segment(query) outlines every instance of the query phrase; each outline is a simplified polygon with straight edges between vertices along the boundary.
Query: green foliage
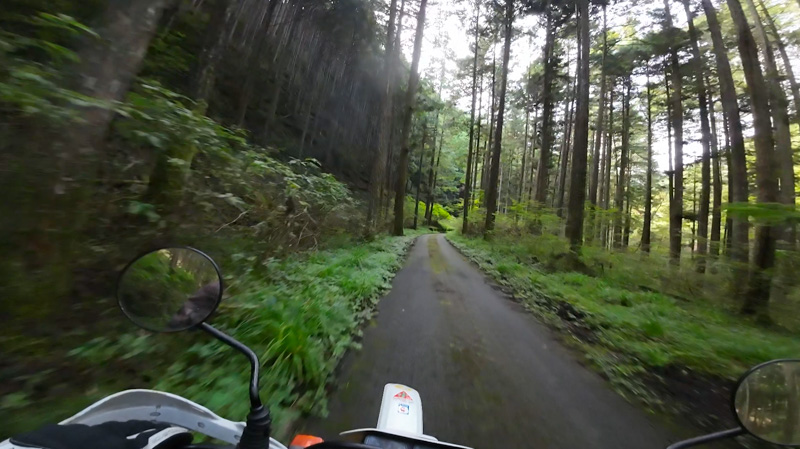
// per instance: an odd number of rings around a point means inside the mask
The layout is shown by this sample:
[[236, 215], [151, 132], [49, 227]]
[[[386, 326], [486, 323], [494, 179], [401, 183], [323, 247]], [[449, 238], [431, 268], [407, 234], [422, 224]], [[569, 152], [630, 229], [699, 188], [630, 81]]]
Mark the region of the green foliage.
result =
[[433, 220], [437, 221], [446, 220], [451, 218], [451, 214], [441, 205], [437, 203], [433, 204], [432, 216]]
[[[126, 146], [146, 150], [145, 157], [151, 160], [166, 158], [167, 164], [179, 169], [185, 180], [175, 179], [182, 206], [174, 206], [167, 217], [153, 203], [153, 178], [146, 192], [133, 183], [130, 193], [141, 197], [127, 202], [126, 213], [142, 216], [161, 227], [171, 227], [181, 214], [204, 215], [200, 232], [224, 228], [228, 231], [254, 237], [270, 247], [260, 249], [264, 256], [294, 248], [312, 247], [318, 245], [321, 236], [337, 234], [359, 228], [361, 214], [347, 187], [328, 173], [322, 172], [319, 163], [313, 159], [280, 161], [270, 155], [270, 151], [250, 144], [242, 132], [229, 130], [203, 115], [200, 107], [187, 98], [150, 81], [141, 81], [120, 108], [123, 119], [116, 122], [115, 136]], [[140, 169], [127, 171], [123, 176], [147, 178], [150, 174], [147, 166], [136, 165], [137, 153], [132, 153], [130, 159], [120, 160], [118, 164]], [[237, 220], [245, 215], [248, 219], [243, 222]]]
[[773, 225], [787, 222], [788, 220], [797, 221], [800, 217], [800, 212], [792, 205], [788, 205], [776, 203], [732, 203], [722, 206], [728, 212], [730, 216], [747, 219], [752, 218], [756, 223]]
[[464, 201], [462, 197], [456, 202], [447, 204], [443, 206], [446, 211], [452, 216], [460, 216], [463, 210], [463, 205]]
[[[78, 58], [75, 52], [50, 40], [34, 37], [24, 36], [0, 30], [0, 108], [26, 119], [36, 118], [44, 120], [43, 125], [63, 125], [78, 119], [75, 108], [88, 106], [103, 107], [112, 106], [64, 87], [64, 72], [60, 69], [63, 65], [76, 62]], [[71, 34], [84, 34], [97, 37], [92, 31], [68, 16], [62, 14], [56, 15], [41, 13], [30, 21], [37, 30], [52, 28]], [[30, 52], [40, 54], [36, 59], [29, 57]]]
[[192, 104], [190, 100], [161, 86], [157, 82], [143, 81], [129, 94], [120, 112], [127, 120], [121, 120], [116, 129], [120, 137], [135, 145], [146, 145], [158, 150], [162, 150], [171, 146], [195, 146], [203, 148], [207, 152], [225, 152], [233, 145], [246, 146], [245, 138], [228, 130], [207, 117], [186, 106]]
[[[359, 323], [369, 316], [380, 293], [389, 287], [393, 272], [400, 268], [401, 260], [399, 256], [410, 241], [410, 237], [398, 238], [386, 237], [368, 244], [347, 249], [317, 252], [304, 256], [295, 256], [269, 264], [265, 279], [252, 275], [238, 281], [235, 287], [235, 296], [226, 302], [216, 321], [240, 340], [254, 348], [267, 368], [262, 379], [266, 396], [278, 409], [292, 405], [307, 413], [324, 414], [325, 385], [341, 357], [350, 346]], [[170, 391], [185, 391], [191, 397], [221, 412], [244, 416], [247, 404], [240, 401], [231, 401], [231, 397], [246, 397], [246, 380], [242, 375], [212, 367], [229, 367], [230, 352], [215, 342], [203, 345], [208, 353], [203, 354], [205, 368], [160, 381], [159, 386]], [[177, 360], [175, 373], [184, 373], [184, 364]], [[212, 369], [218, 373], [202, 372]]]
[[186, 46], [187, 37], [185, 33], [174, 29], [170, 29], [158, 35], [152, 42], [148, 51], [148, 56], [145, 60], [141, 76], [155, 78], [170, 85], [179, 84], [181, 79], [186, 80], [190, 75], [190, 70], [195, 59]]
[[[414, 220], [415, 204], [414, 199], [410, 196], [406, 196], [404, 206], [404, 223], [406, 227], [412, 227]], [[432, 214], [432, 220], [437, 221], [446, 220], [451, 218], [450, 213], [440, 204], [434, 203]], [[425, 224], [425, 217], [426, 203], [420, 200], [417, 205], [418, 221], [419, 226]]]
[[[265, 272], [249, 272], [240, 265], [231, 264], [235, 275], [230, 277], [230, 289], [212, 322], [255, 350], [262, 363], [261, 383], [263, 396], [271, 405], [276, 428], [281, 429], [300, 412], [325, 415], [325, 387], [338, 362], [347, 349], [351, 348], [360, 323], [369, 318], [378, 298], [389, 287], [394, 272], [400, 268], [403, 254], [414, 237], [382, 237], [371, 242], [344, 248], [316, 251], [268, 261]], [[130, 323], [122, 334], [97, 337], [69, 351], [73, 363], [83, 363], [88, 370], [102, 370], [102, 366], [118, 366], [122, 363], [137, 367], [135, 374], [122, 382], [171, 392], [188, 397], [231, 419], [244, 419], [248, 409], [247, 402], [248, 371], [246, 361], [219, 342], [197, 333], [184, 333], [172, 338], [166, 335], [141, 333]], [[0, 406], [0, 416], [18, 412], [29, 404], [26, 388], [15, 395], [4, 398]], [[117, 375], [91, 386], [93, 397], [113, 392]], [[78, 410], [59, 408], [61, 401], [73, 407], [70, 397], [54, 398], [51, 406], [67, 414]], [[33, 419], [26, 423], [26, 428], [39, 424]], [[44, 380], [31, 379], [31, 387]]]
[[[49, 28], [64, 31], [71, 35], [85, 34], [97, 39], [101, 38], [98, 34], [88, 27], [69, 16], [65, 14], [53, 14], [41, 12], [31, 20], [32, 24], [36, 25], [42, 28]], [[51, 42], [48, 46], [54, 46]]]

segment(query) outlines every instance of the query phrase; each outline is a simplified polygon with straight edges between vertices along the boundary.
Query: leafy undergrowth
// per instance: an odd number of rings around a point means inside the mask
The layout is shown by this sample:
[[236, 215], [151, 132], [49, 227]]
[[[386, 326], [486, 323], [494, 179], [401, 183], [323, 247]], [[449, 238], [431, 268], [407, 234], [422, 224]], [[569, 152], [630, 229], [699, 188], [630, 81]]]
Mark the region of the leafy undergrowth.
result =
[[[795, 356], [800, 353], [800, 337], [781, 330], [764, 328], [745, 320], [722, 307], [701, 298], [689, 301], [671, 296], [649, 288], [641, 288], [640, 283], [613, 276], [584, 274], [559, 267], [558, 256], [549, 257], [541, 253], [541, 248], [550, 246], [549, 237], [516, 236], [512, 239], [495, 236], [491, 242], [451, 232], [448, 236], [451, 242], [502, 285], [510, 290], [523, 304], [550, 324], [568, 333], [587, 357], [624, 395], [644, 400], [649, 406], [671, 408], [675, 405], [662, 402], [664, 394], [694, 401], [704, 392], [699, 390], [697, 383], [724, 388], [727, 381], [735, 379], [750, 366], [772, 359]], [[675, 391], [674, 382], [684, 383], [689, 392]], [[538, 256], [532, 257], [528, 249], [538, 245]]]
[[[325, 386], [345, 350], [354, 346], [360, 323], [369, 317], [381, 293], [388, 289], [395, 272], [400, 268], [406, 250], [415, 237], [425, 231], [407, 231], [404, 237], [379, 237], [370, 242], [333, 249], [295, 254], [280, 260], [274, 258], [260, 274], [253, 271], [226, 279], [229, 288], [226, 297], [211, 322], [252, 348], [261, 357], [261, 397], [272, 409], [275, 436], [282, 437], [291, 421], [301, 413], [326, 414]], [[72, 350], [68, 357], [81, 366], [94, 382], [83, 382], [80, 389], [69, 389], [77, 380], [68, 376], [58, 378], [57, 382], [68, 389], [57, 396], [49, 394], [43, 402], [36, 401], [36, 385], [22, 389], [12, 397], [6, 396], [0, 404], [0, 421], [5, 422], [2, 433], [12, 434], [69, 416], [92, 401], [123, 388], [151, 388], [179, 394], [204, 405], [225, 418], [243, 420], [248, 410], [247, 394], [249, 365], [243, 357], [218, 341], [198, 332], [155, 335], [136, 330], [131, 323], [129, 333], [97, 337]], [[47, 407], [48, 413], [37, 412], [34, 407]]]

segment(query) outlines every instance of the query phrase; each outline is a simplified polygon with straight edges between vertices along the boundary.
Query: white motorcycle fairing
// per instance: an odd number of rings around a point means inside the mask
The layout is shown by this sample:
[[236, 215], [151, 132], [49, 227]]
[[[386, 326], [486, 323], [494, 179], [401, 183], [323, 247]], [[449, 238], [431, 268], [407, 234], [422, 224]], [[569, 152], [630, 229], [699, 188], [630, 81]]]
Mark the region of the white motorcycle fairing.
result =
[[[235, 422], [222, 418], [203, 406], [177, 395], [153, 390], [135, 389], [113, 394], [93, 404], [71, 417], [60, 422], [61, 425], [72, 424], [97, 425], [105, 422], [134, 420], [157, 421], [185, 428], [233, 445], [238, 443], [245, 425], [243, 422]], [[440, 442], [436, 438], [423, 434], [422, 399], [416, 389], [400, 384], [387, 384], [384, 389], [377, 427], [352, 430], [341, 433], [348, 441], [369, 444], [371, 439], [390, 443], [398, 439], [423, 443], [420, 447], [431, 448], [447, 448], [470, 449], [469, 447]], [[0, 449], [30, 449], [13, 445], [8, 439], [0, 443]], [[271, 437], [269, 449], [288, 449], [283, 445]]]
[[438, 448], [449, 448], [472, 449], [468, 447], [438, 441], [436, 438], [423, 433], [423, 414], [421, 397], [417, 390], [402, 384], [391, 383], [385, 385], [382, 398], [378, 421], [377, 428], [364, 428], [347, 431], [340, 434], [350, 441], [370, 444], [369, 437], [390, 440], [396, 437], [423, 442], [425, 447]]
[[[63, 425], [68, 424], [77, 424], [94, 425], [111, 421], [142, 420], [164, 422], [185, 428], [233, 445], [237, 444], [244, 428], [244, 422], [235, 422], [222, 418], [203, 406], [177, 395], [153, 390], [135, 389], [113, 394], [95, 403], [73, 416], [59, 423]], [[12, 444], [8, 439], [0, 443], [0, 449], [24, 449]], [[286, 449], [286, 447], [274, 439], [270, 439], [270, 449]]]

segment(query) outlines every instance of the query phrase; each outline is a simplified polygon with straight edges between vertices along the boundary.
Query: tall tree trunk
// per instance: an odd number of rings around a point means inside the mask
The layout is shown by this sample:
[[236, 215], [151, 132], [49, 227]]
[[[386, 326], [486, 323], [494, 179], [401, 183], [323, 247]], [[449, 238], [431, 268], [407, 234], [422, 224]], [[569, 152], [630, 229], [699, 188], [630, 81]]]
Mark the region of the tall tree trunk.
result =
[[[481, 144], [482, 118], [482, 108], [483, 86], [483, 71], [479, 75], [478, 110], [477, 129], [475, 143], [475, 152], [473, 173], [472, 186], [471, 190], [473, 197], [477, 191], [478, 184], [477, 181], [479, 172], [478, 169], [479, 163], [482, 159]], [[474, 198], [469, 199], [470, 209], [474, 203]]]
[[793, 67], [784, 42], [768, 10], [764, 4], [763, 0], [759, 0], [759, 5], [761, 8], [766, 23], [773, 35], [775, 44], [779, 51], [790, 86], [793, 98], [795, 113], [795, 120], [800, 127], [800, 87], [795, 77]]
[[710, 256], [713, 258], [718, 258], [720, 247], [722, 182], [721, 179], [721, 160], [722, 156], [720, 153], [717, 135], [716, 122], [716, 116], [713, 97], [709, 95], [710, 105], [711, 148], [712, 150], [713, 173], [712, 180], [713, 188], [712, 211], [710, 238]]
[[647, 168], [645, 186], [645, 207], [643, 221], [643, 227], [641, 241], [641, 250], [645, 253], [649, 253], [651, 244], [652, 197], [653, 150], [652, 145], [653, 139], [652, 116], [652, 91], [650, 81], [649, 73], [648, 71], [646, 87], [647, 111], [646, 115], [647, 125]]
[[[776, 164], [778, 178], [780, 182], [778, 199], [783, 205], [795, 206], [795, 188], [794, 169], [788, 113], [788, 100], [781, 84], [781, 76], [778, 70], [773, 49], [753, 0], [745, 0], [753, 20], [757, 37], [764, 57], [764, 66], [766, 70], [766, 81], [769, 92], [769, 101], [771, 108], [772, 122], [774, 126], [774, 156]], [[780, 233], [777, 228], [773, 231], [781, 238], [794, 246], [795, 238], [792, 226], [787, 226], [782, 228]]]
[[[269, 106], [267, 110], [260, 138], [263, 145], [267, 145], [271, 137], [271, 130], [278, 116], [278, 105], [282, 103], [281, 98], [284, 84], [290, 76], [284, 66], [288, 66], [289, 56], [285, 53], [289, 53], [278, 48], [272, 60], [271, 68], [274, 68], [274, 82], [267, 96], [269, 102]], [[252, 86], [244, 85], [240, 92], [240, 99], [237, 103], [237, 123], [243, 123], [246, 115], [246, 110], [249, 105], [244, 103], [250, 101], [248, 90], [252, 89]], [[296, 32], [302, 20], [303, 8], [297, 6], [292, 9], [289, 28], [286, 33], [287, 39], [295, 39]], [[297, 95], [298, 101], [301, 96]]]
[[[614, 108], [614, 92], [616, 80], [614, 80], [611, 84], [609, 91], [609, 102], [608, 111], [609, 117], [607, 129], [606, 142], [604, 156], [604, 165], [603, 169], [604, 175], [604, 186], [602, 198], [603, 203], [602, 206], [605, 211], [609, 210], [610, 202], [611, 180], [611, 162], [614, 142], [613, 138], [614, 128], [613, 114]], [[608, 225], [608, 217], [604, 216], [602, 223], [598, 228], [601, 235], [601, 246], [605, 248], [608, 241], [606, 229]]]
[[525, 183], [526, 164], [527, 160], [528, 140], [530, 116], [530, 111], [526, 103], [525, 108], [525, 124], [523, 142], [522, 156], [519, 187], [517, 199], [519, 203], [523, 203], [523, 198]]
[[630, 149], [630, 128], [631, 124], [630, 109], [631, 81], [629, 74], [623, 80], [622, 129], [622, 139], [618, 173], [618, 180], [616, 185], [615, 198], [614, 233], [613, 246], [618, 249], [623, 247], [623, 215], [625, 215], [624, 201], [628, 166], [628, 157]]
[[[724, 129], [730, 141], [726, 147], [729, 151], [730, 157], [729, 170], [729, 201], [735, 203], [743, 203], [748, 201], [748, 190], [746, 160], [742, 124], [735, 86], [725, 44], [716, 12], [710, 0], [700, 0], [706, 15], [714, 51], [720, 88], [721, 102], [725, 116], [726, 125]], [[748, 220], [736, 216], [729, 227], [730, 231], [729, 240], [731, 247], [730, 256], [739, 265], [738, 272], [732, 285], [734, 294], [740, 292], [739, 286], [743, 284], [736, 281], [744, 278], [743, 272], [748, 261]]]
[[[163, 0], [122, 0], [110, 3], [103, 13], [97, 32], [100, 38], [84, 40], [84, 44], [78, 51], [79, 64], [74, 69], [73, 88], [81, 94], [111, 104], [124, 98], [137, 74], [156, 30], [160, 18], [169, 1]], [[46, 181], [48, 196], [64, 209], [54, 206], [51, 210], [63, 210], [72, 212], [69, 223], [59, 234], [69, 236], [83, 225], [83, 203], [88, 196], [89, 183], [96, 176], [97, 162], [101, 160], [101, 148], [114, 114], [113, 108], [85, 107], [76, 107], [75, 112], [78, 119], [62, 135], [56, 136], [50, 143], [57, 169], [51, 183]], [[63, 251], [70, 251], [66, 246]]]
[[[674, 193], [670, 207], [670, 218], [669, 223], [670, 245], [669, 250], [671, 263], [677, 266], [680, 262], [681, 242], [683, 211], [683, 114], [682, 95], [682, 79], [679, 62], [678, 50], [671, 42], [670, 47], [670, 62], [672, 81], [672, 95], [670, 99], [671, 107], [671, 121], [675, 137], [674, 144]], [[664, 6], [666, 18], [666, 28], [670, 33], [674, 32], [672, 18], [669, 6], [669, 0], [664, 0]]]
[[[508, 162], [504, 170], [501, 164], [498, 186], [498, 206], [497, 210], [503, 213], [507, 213], [508, 202], [509, 198], [511, 175], [513, 171], [513, 160], [514, 152], [509, 152], [507, 158]], [[503, 188], [504, 182], [506, 187]], [[503, 195], [505, 192], [505, 199]]]
[[697, 272], [705, 273], [708, 239], [708, 223], [710, 192], [710, 156], [711, 134], [709, 123], [707, 99], [707, 91], [705, 83], [705, 65], [700, 53], [697, 30], [694, 25], [694, 15], [690, 7], [689, 0], [682, 0], [687, 19], [693, 58], [699, 66], [695, 72], [695, 86], [698, 99], [701, 125], [702, 141], [701, 188], [697, 218], [698, 222], [697, 231]]
[[[423, 120], [422, 139], [420, 149], [417, 174], [415, 199], [414, 202], [414, 216], [413, 229], [417, 229], [418, 225], [418, 216], [420, 197], [420, 190], [423, 174], [423, 163], [428, 130], [427, 125]], [[434, 149], [435, 151], [435, 144]]]
[[[320, 84], [315, 83], [315, 87], [309, 99], [308, 107], [306, 111], [301, 135], [300, 144], [298, 151], [298, 159], [302, 159], [304, 156], [304, 152], [306, 141], [306, 137], [311, 133], [309, 133], [312, 122], [312, 113], [316, 102], [317, 94]], [[311, 140], [313, 143], [313, 135], [311, 135]]]
[[[405, 105], [398, 106], [401, 102], [398, 101], [399, 94], [397, 87], [396, 73], [392, 73], [393, 78], [392, 91], [390, 100], [391, 125], [389, 128], [389, 134], [387, 147], [385, 175], [385, 184], [383, 185], [387, 192], [391, 191], [396, 180], [394, 171], [395, 149], [397, 145], [398, 131], [396, 124], [396, 120]], [[405, 14], [405, 6], [406, 0], [401, 0], [397, 20], [396, 32], [393, 41], [393, 67], [401, 66], [398, 47], [395, 43], [401, 42], [403, 30], [403, 22]], [[387, 193], [383, 199], [385, 202], [383, 209], [384, 210], [383, 217], [389, 217], [389, 207], [391, 203], [391, 195]]]
[[692, 170], [691, 174], [692, 178], [692, 208], [691, 233], [691, 237], [689, 246], [691, 255], [691, 260], [695, 260], [695, 252], [697, 240], [697, 202], [697, 181], [696, 170]]
[[[426, 218], [427, 220], [427, 224], [431, 225], [433, 220], [432, 219], [433, 210], [435, 203], [435, 190], [437, 182], [438, 176], [438, 172], [442, 151], [443, 145], [444, 131], [444, 127], [441, 128], [439, 139], [439, 148], [434, 167], [433, 168], [433, 174], [431, 186], [429, 192], [429, 197], [428, 202], [430, 205], [429, 211]], [[435, 153], [435, 146], [434, 151]]]
[[[22, 234], [12, 232], [0, 237], [2, 248], [14, 248], [32, 259], [25, 261], [40, 269], [47, 289], [56, 297], [69, 294], [71, 270], [66, 269], [74, 260], [79, 233], [84, 229], [88, 216], [87, 204], [97, 177], [99, 164], [104, 158], [104, 142], [115, 111], [110, 107], [72, 105], [73, 122], [61, 134], [43, 133], [30, 136], [33, 152], [46, 158], [39, 167], [37, 183], [26, 185], [25, 193], [37, 199], [36, 207], [16, 210], [18, 222], [32, 225]], [[111, 105], [124, 99], [140, 68], [163, 12], [169, 2], [165, 0], [121, 0], [107, 3], [95, 30], [100, 37], [84, 39], [77, 51], [78, 63], [70, 69], [70, 87], [81, 94]], [[0, 177], [5, 178], [9, 173], [3, 173]], [[10, 168], [6, 167], [1, 171], [8, 172]]]
[[592, 243], [595, 234], [594, 230], [597, 212], [598, 200], [598, 191], [600, 172], [600, 164], [602, 148], [603, 122], [605, 111], [606, 87], [606, 71], [607, 43], [607, 30], [606, 5], [603, 5], [603, 45], [601, 61], [600, 87], [599, 102], [595, 126], [595, 131], [594, 156], [592, 160], [592, 170], [590, 176], [590, 183], [588, 195], [591, 206], [588, 227], [590, 231], [587, 236], [587, 243]]
[[394, 149], [397, 142], [397, 128], [395, 120], [398, 115], [395, 106], [397, 103], [396, 99], [392, 99], [392, 124], [389, 132], [387, 153], [385, 159], [385, 181], [381, 188], [385, 193], [381, 195], [381, 199], [382, 203], [380, 207], [381, 211], [381, 219], [384, 220], [389, 217], [389, 209], [391, 202], [391, 195], [389, 192], [393, 191], [394, 181], [393, 175]]
[[253, 49], [249, 50], [245, 65], [247, 69], [240, 93], [237, 103], [236, 122], [239, 127], [244, 126], [247, 112], [251, 101], [253, 97], [253, 89], [256, 83], [256, 78], [262, 70], [260, 65], [267, 39], [267, 33], [269, 32], [272, 19], [275, 9], [281, 0], [269, 0], [261, 30], [254, 40]]
[[570, 52], [571, 48], [568, 44], [566, 47], [565, 65], [567, 70], [566, 78], [572, 81], [571, 85], [568, 85], [567, 92], [564, 101], [565, 106], [564, 109], [563, 130], [559, 153], [558, 164], [559, 169], [556, 175], [554, 194], [552, 200], [552, 206], [556, 211], [556, 215], [563, 218], [563, 203], [565, 183], [567, 175], [569, 155], [569, 137], [571, 122], [571, 110], [573, 106], [573, 101], [575, 97], [575, 90], [577, 87], [577, 81], [576, 77], [570, 75]]
[[589, 130], [589, 78], [590, 66], [589, 55], [590, 51], [589, 30], [589, 0], [578, 0], [578, 12], [579, 16], [578, 29], [578, 39], [580, 47], [578, 61], [578, 86], [575, 125], [575, 132], [570, 181], [570, 189], [568, 200], [566, 235], [570, 242], [571, 249], [576, 252], [580, 249], [583, 239], [583, 227], [584, 205], [586, 193], [587, 157]]
[[630, 163], [628, 165], [628, 172], [626, 178], [626, 196], [625, 200], [626, 204], [625, 209], [625, 214], [623, 234], [623, 248], [627, 250], [629, 245], [631, 229], [632, 198], [631, 189], [631, 185], [632, 171]]
[[542, 139], [536, 174], [536, 183], [534, 193], [534, 201], [542, 207], [546, 203], [549, 180], [549, 168], [552, 142], [553, 82], [555, 75], [554, 43], [555, 39], [555, 24], [550, 10], [545, 11], [547, 24], [546, 29], [546, 40], [543, 55], [545, 65], [543, 81], [544, 85], [542, 89], [543, 106], [541, 135]]
[[271, 135], [270, 131], [275, 122], [278, 106], [281, 102], [281, 96], [284, 83], [287, 77], [280, 65], [280, 61], [276, 65], [275, 78], [268, 95], [269, 106], [268, 106], [262, 132], [261, 139], [264, 145], [268, 144]]
[[601, 67], [599, 103], [595, 126], [595, 135], [594, 152], [595, 156], [593, 164], [589, 194], [589, 200], [592, 206], [596, 206], [598, 202], [598, 194], [599, 156], [601, 152], [601, 148], [603, 132], [603, 124], [606, 93], [606, 66], [605, 62], [607, 53], [607, 34], [606, 5], [603, 5], [603, 49], [601, 59]]
[[[425, 219], [429, 221], [429, 213], [433, 206], [432, 200], [433, 198], [433, 183], [435, 158], [436, 154], [437, 135], [439, 128], [439, 114], [437, 111], [433, 133], [432, 148], [428, 173], [427, 192], [425, 204]], [[441, 90], [440, 88], [439, 96], [441, 97]]]
[[395, 48], [394, 44], [395, 24], [397, 9], [397, 0], [391, 0], [386, 39], [386, 44], [383, 65], [383, 71], [386, 81], [381, 102], [381, 116], [380, 120], [377, 150], [373, 158], [370, 175], [368, 208], [367, 213], [367, 225], [370, 230], [374, 228], [377, 209], [381, 199], [381, 187], [384, 182], [386, 162], [391, 135], [392, 117], [392, 109], [393, 65]]
[[417, 26], [412, 57], [412, 62], [406, 94], [405, 107], [401, 137], [401, 149], [398, 164], [398, 173], [395, 194], [393, 234], [397, 236], [403, 235], [403, 224], [405, 189], [408, 167], [409, 151], [409, 140], [411, 128], [411, 122], [416, 102], [416, 97], [419, 80], [418, 70], [424, 31], [427, 0], [420, 0], [420, 5], [417, 17]]
[[570, 145], [573, 117], [573, 110], [575, 102], [577, 83], [577, 73], [573, 79], [573, 83], [566, 101], [567, 105], [565, 109], [564, 122], [564, 128], [559, 161], [559, 167], [558, 180], [554, 197], [553, 205], [556, 210], [557, 216], [564, 218], [564, 198], [566, 193], [567, 185], [566, 181], [568, 176], [570, 155]]
[[479, 47], [480, 11], [480, 3], [476, 1], [475, 30], [475, 35], [472, 74], [472, 91], [470, 121], [468, 150], [466, 175], [464, 189], [464, 200], [462, 220], [462, 234], [467, 234], [469, 227], [468, 215], [471, 204], [472, 165], [473, 153], [478, 152], [473, 150], [475, 125], [475, 116], [477, 89], [477, 68]]
[[[72, 88], [82, 94], [107, 103], [120, 102], [127, 93], [140, 68], [168, 0], [120, 0], [109, 2], [103, 13], [96, 31], [100, 38], [87, 38], [77, 53], [80, 62], [73, 70]], [[64, 200], [71, 197], [71, 191], [85, 187], [81, 183], [94, 177], [95, 173], [93, 164], [99, 159], [100, 148], [114, 115], [113, 108], [75, 107], [78, 118], [63, 135], [57, 137], [52, 147], [59, 171], [48, 191]], [[80, 201], [70, 207], [79, 206]]]
[[[728, 204], [734, 204], [734, 195], [732, 189], [735, 183], [733, 178], [734, 174], [732, 166], [730, 127], [728, 123], [727, 114], [723, 113], [723, 126], [725, 145], [726, 160], [728, 168]], [[726, 230], [724, 240], [724, 254], [730, 259], [735, 261], [733, 253], [733, 242], [734, 220], [729, 212], [726, 216]], [[742, 276], [737, 276], [738, 280], [747, 278], [747, 258], [744, 261], [736, 263], [738, 272]], [[740, 291], [739, 286], [742, 282], [734, 282], [730, 283], [733, 287], [732, 291], [735, 293]]]
[[666, 100], [667, 115], [666, 128], [667, 126], [668, 162], [668, 200], [671, 208], [674, 196], [674, 171], [673, 148], [672, 123], [671, 121], [672, 113], [671, 104], [669, 100], [671, 98], [669, 80], [669, 66], [665, 64], [664, 73], [664, 82], [667, 101]]
[[[143, 201], [154, 205], [159, 215], [168, 215], [179, 206], [184, 192], [184, 185], [188, 175], [188, 170], [198, 150], [197, 146], [190, 144], [176, 144], [169, 147], [159, 155], [148, 182], [148, 187], [143, 197]], [[182, 161], [177, 165], [175, 161]]]
[[529, 172], [529, 176], [527, 200], [530, 203], [533, 199], [533, 195], [535, 183], [535, 177], [534, 162], [536, 159], [536, 153], [535, 153], [537, 141], [538, 107], [534, 106], [533, 128], [530, 137], [531, 155], [530, 159], [531, 163], [531, 168]]
[[[788, 110], [788, 100], [781, 84], [782, 79], [775, 58], [773, 48], [753, 0], [747, 1], [765, 57], [773, 124], [775, 131], [775, 156], [780, 184], [779, 193], [779, 201], [795, 209], [795, 188], [794, 165], [791, 145], [790, 126]], [[780, 52], [794, 98], [794, 102], [797, 107], [800, 94], [785, 47], [768, 11], [761, 0], [759, 1], [765, 21], [774, 35], [774, 44]], [[795, 274], [790, 264], [784, 263], [779, 265], [776, 271], [777, 274], [772, 292], [776, 300], [784, 300], [788, 289], [794, 285]], [[797, 241], [796, 225], [793, 221], [787, 220], [786, 226], [775, 230], [777, 238], [784, 240], [784, 249], [794, 249]], [[795, 118], [800, 125], [800, 117]]]
[[[759, 5], [766, 23], [773, 36], [775, 45], [777, 47], [782, 60], [785, 72], [789, 82], [793, 98], [796, 125], [800, 128], [800, 89], [784, 41], [763, 1], [759, 0]], [[794, 164], [786, 164], [792, 157], [790, 148], [786, 153], [778, 155], [781, 181], [781, 200], [795, 208], [794, 195], [794, 184], [789, 184], [789, 177], [794, 175]], [[774, 291], [778, 295], [785, 295], [786, 289], [795, 286], [795, 277], [791, 267], [787, 264], [782, 264], [778, 271], [780, 277], [776, 283], [778, 288]], [[797, 241], [797, 226], [795, 222], [791, 222], [784, 237], [787, 242], [787, 249], [796, 249]], [[786, 139], [785, 134], [777, 140]], [[792, 191], [783, 188], [792, 186]], [[777, 130], [780, 134], [786, 130]], [[790, 192], [793, 197], [790, 199]]]
[[[490, 176], [489, 171], [490, 171], [493, 146], [492, 140], [494, 136], [496, 93], [496, 58], [493, 57], [492, 68], [491, 95], [492, 95], [491, 100], [489, 114], [489, 121], [488, 140], [484, 154], [481, 181], [481, 188], [484, 192], [488, 192], [488, 184]], [[481, 201], [484, 202], [485, 198]]]
[[210, 20], [204, 34], [204, 43], [194, 73], [191, 90], [193, 100], [200, 102], [207, 102], [214, 86], [216, 70], [228, 41], [229, 34], [227, 30], [232, 23], [234, 8], [237, 2], [230, 0], [216, 0], [211, 3]]
[[[758, 188], [758, 203], [769, 203], [778, 201], [778, 189], [774, 163], [774, 143], [770, 118], [769, 93], [760, 65], [757, 48], [739, 0], [726, 0], [738, 35], [738, 46], [753, 110], [754, 140], [756, 155], [756, 181]], [[762, 319], [768, 319], [768, 305], [772, 275], [770, 271], [775, 262], [775, 228], [761, 223], [756, 228], [750, 275], [742, 311], [745, 314], [753, 314]]]
[[[617, 146], [614, 140], [616, 136], [612, 133], [611, 137], [611, 141], [609, 165], [609, 187], [614, 181], [614, 198], [616, 193], [616, 186], [619, 182], [618, 170], [620, 159], [618, 155], [621, 146]], [[615, 218], [612, 214], [608, 214], [605, 226], [606, 241], [608, 242], [608, 249], [612, 249], [614, 244], [614, 236], [613, 234]], [[608, 200], [608, 210], [612, 209], [612, 201], [611, 203], [612, 193], [610, 186], [607, 192]], [[620, 111], [621, 116], [623, 111]]]
[[487, 214], [484, 235], [486, 238], [493, 229], [498, 198], [498, 183], [501, 147], [506, 97], [506, 91], [509, 66], [511, 40], [513, 29], [514, 5], [514, 0], [506, 0], [505, 25], [505, 38], [503, 54], [503, 65], [501, 75], [497, 119], [495, 131], [494, 146], [492, 154], [491, 170], [487, 198]]

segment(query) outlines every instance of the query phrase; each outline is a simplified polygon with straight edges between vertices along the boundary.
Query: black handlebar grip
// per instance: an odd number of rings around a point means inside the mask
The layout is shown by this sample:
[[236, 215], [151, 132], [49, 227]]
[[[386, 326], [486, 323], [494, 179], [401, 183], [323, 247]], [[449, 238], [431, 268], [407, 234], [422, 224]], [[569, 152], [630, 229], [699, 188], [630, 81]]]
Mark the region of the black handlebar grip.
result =
[[269, 411], [266, 407], [260, 406], [251, 410], [247, 417], [246, 424], [236, 449], [267, 449], [269, 445], [271, 423], [271, 419]]

